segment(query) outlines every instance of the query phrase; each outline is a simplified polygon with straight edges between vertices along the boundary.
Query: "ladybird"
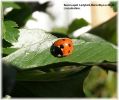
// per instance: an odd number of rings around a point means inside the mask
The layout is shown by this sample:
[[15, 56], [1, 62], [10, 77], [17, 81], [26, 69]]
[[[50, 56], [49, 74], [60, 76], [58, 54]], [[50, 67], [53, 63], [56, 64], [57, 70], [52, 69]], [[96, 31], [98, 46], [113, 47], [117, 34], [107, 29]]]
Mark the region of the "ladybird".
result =
[[61, 39], [60, 39], [54, 42], [52, 46], [51, 47], [51, 53], [56, 57], [64, 57], [70, 55], [72, 53], [74, 46], [73, 48], [73, 43], [71, 39], [69, 38], [63, 38]]

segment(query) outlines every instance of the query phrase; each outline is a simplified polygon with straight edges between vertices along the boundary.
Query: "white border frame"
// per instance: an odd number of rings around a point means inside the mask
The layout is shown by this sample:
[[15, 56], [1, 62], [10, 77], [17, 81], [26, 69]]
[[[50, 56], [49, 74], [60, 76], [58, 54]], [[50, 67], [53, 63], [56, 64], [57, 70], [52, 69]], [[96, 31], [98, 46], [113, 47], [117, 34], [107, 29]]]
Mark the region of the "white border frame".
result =
[[[117, 98], [65, 98], [67, 99], [61, 98], [10, 98], [14, 100], [20, 99], [23, 100], [35, 100], [33, 99], [40, 100], [38, 99], [43, 100], [51, 100], [55, 99], [60, 100], [70, 100], [68, 99], [75, 100], [79, 99], [82, 100], [117, 100], [118, 97], [119, 99], [119, 84], [118, 86], [119, 82], [119, 75], [118, 71], [119, 73], [119, 68], [117, 67], [118, 70], [117, 75], [117, 81], [118, 79], [117, 84]], [[1, 35], [0, 33], [0, 48], [1, 46], [0, 51], [0, 73], [2, 73], [2, 60], [1, 62], [2, 57], [1, 53], [2, 55], [2, 48], [1, 50], [2, 46]], [[0, 4], [0, 8], [1, 6], [2, 1], [8, 1], [11, 2], [9, 1], [22, 2], [31, 2], [40, 1], [38, 0], [1, 0]], [[118, 18], [117, 29], [118, 36], [117, 34], [118, 38], [117, 36], [118, 44], [118, 53], [119, 51], [119, 37], [118, 39], [119, 35], [119, 27], [118, 29], [119, 21], [119, 5], [118, 7], [118, 12], [117, 10], [118, 14]], [[2, 27], [1, 23], [2, 19], [1, 12], [0, 10], [0, 30], [2, 34]], [[117, 53], [117, 63], [118, 62], [117, 66], [119, 66], [119, 62], [118, 61], [119, 61], [119, 57]], [[0, 91], [0, 95], [1, 99], [11, 99], [9, 98], [2, 98], [1, 93], [1, 91]], [[0, 90], [2, 90], [1, 88], [3, 87], [1, 86], [2, 84], [0, 81]], [[119, 4], [119, 0], [112, 0], [114, 1], [118, 1], [118, 6]], [[0, 75], [0, 79], [2, 79], [2, 74]], [[97, 0], [92, 0], [95, 1]], [[101, 0], [103, 1], [105, 0]]]

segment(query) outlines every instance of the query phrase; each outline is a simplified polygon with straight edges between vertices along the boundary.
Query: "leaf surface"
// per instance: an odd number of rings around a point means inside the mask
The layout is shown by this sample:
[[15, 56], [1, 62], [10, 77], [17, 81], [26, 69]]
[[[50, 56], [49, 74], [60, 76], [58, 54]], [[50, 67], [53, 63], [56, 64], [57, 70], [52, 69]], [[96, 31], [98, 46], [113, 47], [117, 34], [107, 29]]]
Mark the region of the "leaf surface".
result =
[[[4, 60], [13, 64], [17, 66], [17, 68], [22, 69], [26, 69], [39, 67], [40, 68], [52, 65], [53, 67], [54, 65], [54, 64], [58, 66], [57, 64], [59, 63], [63, 63], [68, 65], [73, 64], [79, 64], [84, 63], [82, 64], [89, 63], [93, 64], [97, 63], [100, 63], [104, 61], [115, 62], [116, 62], [116, 54], [117, 50], [116, 49], [113, 45], [108, 43], [109, 42], [86, 42], [83, 40], [73, 39], [74, 46], [74, 50], [72, 54], [66, 57], [61, 57], [63, 58], [54, 57], [51, 53], [50, 51], [52, 43], [57, 40], [57, 38], [48, 33], [39, 31], [38, 35], [39, 34], [40, 36], [42, 33], [42, 39], [40, 39], [35, 43], [28, 45], [28, 42], [25, 46], [13, 53], [4, 58]], [[32, 31], [35, 35], [35, 32], [38, 32], [38, 31], [35, 30], [30, 30], [26, 32], [30, 32]], [[26, 31], [27, 30], [22, 30], [22, 32]], [[59, 65], [60, 67], [60, 64]]]
[[7, 41], [11, 43], [17, 42], [17, 40], [19, 36], [18, 32], [19, 34], [19, 30], [15, 27], [18, 27], [16, 23], [12, 21], [4, 21], [5, 29], [6, 30], [4, 34], [3, 32], [3, 38]]

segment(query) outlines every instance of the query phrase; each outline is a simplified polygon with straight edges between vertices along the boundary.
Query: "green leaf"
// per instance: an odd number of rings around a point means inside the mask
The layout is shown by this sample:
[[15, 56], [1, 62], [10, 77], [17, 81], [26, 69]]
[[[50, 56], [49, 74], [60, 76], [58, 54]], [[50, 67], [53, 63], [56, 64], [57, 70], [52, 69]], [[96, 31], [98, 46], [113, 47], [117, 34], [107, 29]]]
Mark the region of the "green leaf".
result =
[[[5, 34], [6, 30], [5, 25], [6, 24], [2, 23], [2, 27], [3, 31], [2, 30], [3, 34]], [[3, 38], [3, 37], [2, 36], [2, 38]]]
[[117, 6], [118, 2], [116, 1], [111, 1], [110, 4], [114, 11], [116, 12], [117, 10]]
[[86, 22], [83, 18], [79, 19], [76, 19], [69, 25], [67, 33], [70, 34], [76, 30], [80, 28], [88, 25], [90, 23]]
[[6, 48], [2, 48], [3, 50], [3, 54], [10, 54], [16, 51], [17, 49], [18, 48], [13, 48], [9, 47], [11, 48], [8, 47]]
[[[88, 74], [90, 69], [88, 66], [86, 69], [80, 71], [78, 70], [66, 72], [59, 72], [61, 73], [57, 72], [44, 74], [39, 75], [39, 73], [38, 72], [34, 73], [35, 75], [35, 77], [33, 78], [39, 77], [39, 79], [38, 80], [34, 80], [34, 81], [29, 79], [29, 82], [28, 79], [21, 81], [17, 81], [17, 84], [16, 84], [14, 89], [12, 93], [12, 97], [83, 97], [85, 96], [83, 92], [83, 84], [84, 80]], [[29, 78], [33, 76], [33, 75], [29, 73], [29, 75], [28, 73]], [[53, 79], [49, 79], [50, 76]], [[24, 74], [19, 74], [19, 76], [22, 75]]]
[[7, 41], [11, 43], [17, 42], [17, 40], [19, 36], [18, 32], [19, 34], [19, 30], [15, 27], [18, 27], [16, 23], [12, 21], [4, 21], [6, 31], [5, 32], [4, 34], [3, 32], [3, 38]]
[[117, 44], [117, 15], [115, 16], [109, 20], [102, 24], [98, 26], [93, 28], [89, 31], [87, 32], [95, 35], [96, 35], [114, 44]]
[[30, 81], [28, 80], [33, 81], [38, 81], [39, 80], [44, 81], [48, 80], [46, 81], [52, 81], [56, 80], [54, 81], [61, 80], [67, 78], [67, 76], [71, 76], [76, 73], [86, 68], [86, 66], [82, 66], [78, 67], [73, 68], [75, 69], [71, 68], [73, 69], [70, 68], [69, 70], [64, 69], [66, 70], [61, 70], [55, 71], [57, 70], [51, 71], [51, 70], [50, 68], [50, 72], [46, 72], [45, 70], [43, 71], [38, 69], [26, 70], [19, 71], [17, 75], [17, 81]]
[[[30, 43], [30, 45], [26, 45], [20, 49], [4, 58], [4, 60], [13, 64], [17, 66], [17, 68], [22, 69], [24, 69], [37, 68], [35, 67], [42, 68], [54, 66], [69, 65], [73, 64], [73, 65], [77, 64], [81, 65], [79, 64], [85, 63], [85, 64], [89, 63], [94, 64], [104, 62], [102, 61], [116, 62], [116, 58], [117, 52], [116, 47], [115, 47], [107, 42], [86, 42], [83, 40], [81, 40], [73, 39], [74, 46], [74, 50], [72, 54], [66, 57], [58, 58], [53, 56], [50, 51], [52, 43], [57, 40], [57, 38], [48, 33], [34, 30], [20, 30], [23, 32], [34, 33], [34, 34], [37, 32], [37, 34], [41, 35], [41, 39], [38, 39], [40, 40], [36, 42], [38, 43]], [[34, 36], [36, 35], [32, 35]]]
[[2, 39], [2, 47], [5, 48], [13, 46], [12, 45], [12, 44], [8, 42], [4, 39]]
[[[11, 12], [7, 13], [4, 17], [5, 20], [11, 20], [17, 23], [19, 27], [23, 27], [25, 25], [29, 18], [31, 18], [32, 14], [34, 11], [38, 11], [39, 8], [40, 10], [39, 6], [40, 7], [39, 3], [29, 2], [16, 2], [16, 4], [20, 6], [20, 9], [13, 9]], [[37, 5], [38, 7], [36, 7]]]
[[65, 38], [69, 36], [63, 33], [55, 32], [50, 32], [50, 33], [58, 38]]
[[86, 79], [84, 83], [84, 93], [85, 93], [87, 97], [100, 97], [98, 96], [103, 97], [113, 97], [115, 95], [116, 97], [117, 82], [117, 73], [116, 73], [112, 71], [108, 71], [108, 73], [104, 70], [96, 66], [92, 67], [89, 74]]
[[78, 37], [77, 38], [77, 39], [81, 39], [86, 41], [87, 42], [98, 42], [96, 41], [100, 42], [104, 42], [105, 40], [102, 38], [93, 34], [88, 33], [84, 33], [82, 34]]
[[60, 33], [67, 34], [66, 31], [67, 33], [67, 28], [61, 27], [56, 27], [52, 29], [52, 32], [55, 33]]
[[21, 7], [17, 4], [13, 2], [4, 2], [2, 3], [4, 8], [12, 7], [12, 8], [16, 9], [20, 9]]

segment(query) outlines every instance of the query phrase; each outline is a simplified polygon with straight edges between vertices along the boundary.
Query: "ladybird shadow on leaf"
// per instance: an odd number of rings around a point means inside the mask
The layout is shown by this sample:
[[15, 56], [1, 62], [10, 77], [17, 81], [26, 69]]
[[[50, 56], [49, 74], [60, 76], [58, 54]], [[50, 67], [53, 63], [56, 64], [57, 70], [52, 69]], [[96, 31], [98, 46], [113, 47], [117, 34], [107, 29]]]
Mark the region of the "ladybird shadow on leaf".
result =
[[63, 55], [62, 51], [60, 50], [62, 49], [56, 46], [52, 45], [50, 49], [51, 54], [55, 57], [61, 58]]

